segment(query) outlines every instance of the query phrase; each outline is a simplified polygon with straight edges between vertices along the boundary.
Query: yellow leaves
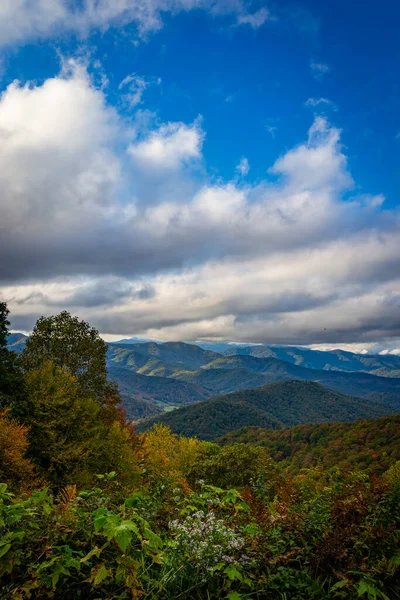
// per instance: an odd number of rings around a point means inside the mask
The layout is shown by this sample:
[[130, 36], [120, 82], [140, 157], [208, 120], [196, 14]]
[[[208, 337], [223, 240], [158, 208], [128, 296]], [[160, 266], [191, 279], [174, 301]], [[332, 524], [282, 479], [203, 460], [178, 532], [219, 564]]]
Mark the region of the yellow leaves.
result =
[[68, 513], [75, 502], [77, 497], [77, 488], [75, 484], [73, 485], [68, 485], [64, 487], [61, 491], [59, 495], [59, 509], [61, 513]]
[[93, 569], [92, 568], [91, 576], [89, 580], [89, 582], [93, 583], [96, 586], [103, 582], [105, 580], [111, 577], [112, 577], [113, 574], [111, 569], [107, 568], [105, 563], [102, 563]]
[[[196, 459], [202, 446], [202, 442], [195, 439], [179, 437], [171, 432], [170, 428], [162, 425], [156, 424], [153, 428], [141, 437], [144, 459], [148, 472], [157, 477], [171, 477], [179, 482], [183, 477], [184, 473], [189, 465]], [[191, 493], [189, 486], [187, 493]]]

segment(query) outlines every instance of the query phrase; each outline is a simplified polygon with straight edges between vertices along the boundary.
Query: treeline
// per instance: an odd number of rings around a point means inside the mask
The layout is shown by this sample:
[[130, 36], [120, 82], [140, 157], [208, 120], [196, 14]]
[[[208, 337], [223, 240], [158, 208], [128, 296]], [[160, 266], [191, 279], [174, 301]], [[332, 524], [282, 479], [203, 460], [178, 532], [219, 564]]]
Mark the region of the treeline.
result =
[[338, 468], [347, 472], [357, 470], [367, 471], [372, 474], [381, 474], [400, 459], [400, 415], [368, 420], [359, 420], [353, 423], [325, 423], [314, 425], [301, 425], [276, 431], [259, 427], [245, 427], [224, 435], [218, 441], [221, 445], [242, 443], [263, 446], [272, 458], [291, 473], [298, 474], [301, 469], [318, 466], [325, 470]]
[[289, 473], [270, 457], [268, 449], [259, 445], [239, 443], [225, 446], [174, 435], [168, 427], [159, 425], [138, 436], [126, 420], [119, 404], [118, 390], [108, 381], [105, 365], [106, 346], [94, 328], [64, 312], [54, 317], [39, 319], [20, 358], [7, 350], [8, 312], [4, 303], [1, 307], [0, 344], [0, 598], [7, 600], [43, 599], [103, 599], [198, 600], [206, 598], [234, 600], [328, 600], [341, 599], [393, 600], [400, 596], [400, 462], [394, 462], [382, 475], [311, 468], [297, 474]]

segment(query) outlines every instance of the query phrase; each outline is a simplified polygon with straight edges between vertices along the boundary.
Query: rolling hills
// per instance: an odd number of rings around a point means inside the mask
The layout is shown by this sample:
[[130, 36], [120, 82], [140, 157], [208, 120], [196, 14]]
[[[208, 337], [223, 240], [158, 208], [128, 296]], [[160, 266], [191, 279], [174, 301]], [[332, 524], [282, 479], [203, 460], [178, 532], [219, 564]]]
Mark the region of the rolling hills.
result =
[[201, 401], [210, 397], [210, 392], [198, 386], [168, 378], [155, 376], [150, 377], [136, 373], [127, 369], [116, 367], [112, 367], [108, 369], [110, 378], [118, 383], [119, 388], [124, 407], [128, 418], [134, 420], [140, 418], [144, 418], [188, 404]]
[[109, 366], [117, 365], [144, 375], [171, 378], [203, 388], [212, 396], [228, 393], [286, 380], [315, 381], [332, 390], [342, 393], [388, 404], [396, 409], [400, 409], [400, 379], [377, 376], [362, 372], [349, 372], [306, 368], [273, 357], [261, 358], [249, 355], [234, 355], [226, 356], [191, 345], [179, 342], [158, 345], [153, 343], [130, 345], [109, 345]]
[[[277, 429], [307, 423], [319, 423], [327, 421], [353, 421], [360, 418], [372, 418], [387, 415], [394, 411], [383, 404], [344, 395], [325, 388], [317, 382], [287, 381], [233, 393], [215, 398], [186, 407], [178, 409], [173, 412], [148, 419], [137, 427], [140, 431], [149, 428], [156, 422], [169, 426], [174, 433], [186, 436], [195, 436], [205, 440], [213, 440], [243, 426], [261, 426]], [[269, 425], [260, 425], [267, 422]]]
[[196, 370], [216, 359], [220, 358], [220, 354], [211, 351], [205, 350], [195, 345], [188, 344], [181, 342], [168, 342], [161, 344], [153, 342], [146, 342], [127, 346], [126, 344], [109, 344], [109, 354], [110, 360], [115, 361], [115, 357], [122, 354], [128, 356], [130, 352], [137, 356], [138, 352], [149, 360], [154, 359], [163, 363], [171, 368], [172, 367], [176, 370]]

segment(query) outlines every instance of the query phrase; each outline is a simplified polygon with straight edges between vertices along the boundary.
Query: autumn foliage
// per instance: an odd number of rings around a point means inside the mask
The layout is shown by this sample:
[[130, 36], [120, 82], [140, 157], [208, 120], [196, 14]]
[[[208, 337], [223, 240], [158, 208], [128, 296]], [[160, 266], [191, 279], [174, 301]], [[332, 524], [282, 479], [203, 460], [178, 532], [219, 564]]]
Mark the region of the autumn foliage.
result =
[[[227, 436], [222, 445], [174, 435], [168, 427], [157, 425], [139, 437], [126, 421], [115, 386], [107, 381], [104, 349], [96, 331], [66, 313], [39, 321], [22, 362], [5, 349], [8, 311], [3, 306], [0, 333], [0, 401], [0, 597], [5, 600], [76, 599], [223, 600], [394, 600], [400, 597], [400, 463], [395, 460], [397, 450], [387, 454], [375, 470], [367, 470], [366, 460], [343, 463], [345, 448], [339, 448], [334, 428], [321, 428], [319, 439], [313, 429], [284, 430], [282, 440], [257, 431], [246, 433], [258, 437], [256, 443], [236, 443]], [[358, 447], [359, 436], [368, 431], [367, 421], [359, 423], [359, 431], [345, 430], [351, 453]], [[308, 432], [316, 442], [308, 468], [304, 468]], [[269, 454], [285, 451], [294, 460], [275, 462]], [[324, 442], [327, 449], [326, 467], [313, 459], [321, 454]], [[373, 450], [377, 453], [384, 442], [375, 430]], [[393, 436], [393, 422], [384, 429]], [[340, 458], [339, 465], [334, 464], [335, 451]]]

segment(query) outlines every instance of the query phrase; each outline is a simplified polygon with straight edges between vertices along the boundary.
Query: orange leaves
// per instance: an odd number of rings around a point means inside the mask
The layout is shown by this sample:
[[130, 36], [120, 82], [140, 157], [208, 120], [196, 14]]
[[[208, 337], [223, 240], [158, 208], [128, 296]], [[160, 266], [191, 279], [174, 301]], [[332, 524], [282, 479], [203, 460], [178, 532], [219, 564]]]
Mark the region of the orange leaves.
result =
[[13, 419], [9, 417], [8, 410], [0, 412], [0, 477], [1, 481], [8, 484], [10, 488], [16, 491], [26, 491], [38, 485], [39, 483], [32, 464], [25, 456], [28, 446], [27, 432], [30, 430]]

